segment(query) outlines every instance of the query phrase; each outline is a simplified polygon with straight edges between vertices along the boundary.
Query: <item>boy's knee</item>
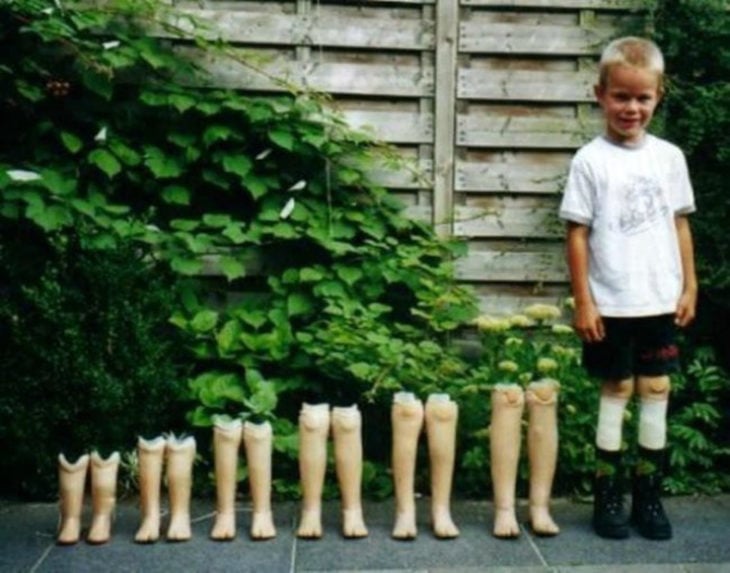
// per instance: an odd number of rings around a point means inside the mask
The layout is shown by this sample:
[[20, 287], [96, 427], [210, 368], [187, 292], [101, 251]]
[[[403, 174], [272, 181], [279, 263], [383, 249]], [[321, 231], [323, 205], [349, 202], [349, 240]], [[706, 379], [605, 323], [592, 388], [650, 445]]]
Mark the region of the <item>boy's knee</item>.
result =
[[627, 378], [627, 379], [612, 381], [606, 381], [602, 383], [601, 390], [601, 395], [618, 399], [627, 400], [631, 398], [634, 392], [634, 382], [633, 378]]
[[669, 395], [671, 387], [669, 376], [660, 376], [658, 377], [640, 377], [638, 381], [638, 390], [641, 397], [645, 399], [662, 400], [667, 399]]

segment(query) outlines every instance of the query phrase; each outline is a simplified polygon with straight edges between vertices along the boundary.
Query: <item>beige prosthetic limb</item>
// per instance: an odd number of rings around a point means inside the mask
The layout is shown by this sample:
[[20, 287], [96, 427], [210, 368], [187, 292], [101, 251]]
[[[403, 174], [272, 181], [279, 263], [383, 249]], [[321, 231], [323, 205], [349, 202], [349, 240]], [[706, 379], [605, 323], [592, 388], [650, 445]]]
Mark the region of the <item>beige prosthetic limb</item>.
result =
[[392, 537], [396, 539], [413, 539], [417, 536], [415, 497], [414, 485], [418, 440], [423, 427], [424, 411], [422, 402], [409, 392], [397, 392], [394, 397], [391, 413], [393, 441], [392, 462], [396, 503], [396, 516]]
[[497, 384], [492, 393], [492, 406], [490, 436], [491, 473], [493, 486], [495, 514], [493, 534], [500, 538], [512, 538], [518, 536], [520, 531], [515, 512], [515, 494], [521, 442], [521, 424], [524, 405], [524, 394], [522, 388], [515, 384]]
[[89, 455], [85, 454], [79, 457], [75, 463], [70, 463], [63, 454], [59, 454], [58, 461], [59, 487], [59, 504], [60, 518], [59, 531], [57, 537], [57, 543], [61, 545], [68, 545], [77, 543], [80, 539], [84, 492], [89, 459]]
[[360, 538], [369, 535], [364, 522], [361, 498], [361, 489], [363, 457], [361, 434], [361, 415], [356, 405], [349, 407], [334, 407], [332, 411], [332, 428], [334, 447], [336, 471], [341, 495], [343, 524], [342, 529], [345, 538]]
[[166, 440], [162, 435], [149, 441], [139, 436], [137, 449], [138, 453], [140, 502], [142, 521], [134, 539], [138, 543], [153, 543], [159, 539], [160, 531], [160, 495], [162, 470]]
[[425, 423], [428, 442], [431, 482], [431, 512], [433, 531], [437, 538], [453, 538], [459, 536], [459, 531], [452, 519], [450, 511], [450, 500], [454, 466], [456, 439], [456, 429], [458, 417], [458, 406], [445, 394], [430, 394], [427, 400], [425, 408]]
[[273, 538], [276, 534], [271, 506], [271, 474], [273, 435], [271, 424], [267, 422], [260, 424], [254, 424], [246, 422], [243, 429], [243, 438], [245, 446], [251, 495], [253, 504], [253, 511], [250, 535], [252, 539], [261, 540]]
[[557, 404], [559, 385], [555, 380], [546, 379], [530, 384], [527, 389], [526, 398], [529, 420], [527, 439], [528, 453], [530, 470], [529, 503], [530, 522], [532, 530], [539, 535], [551, 536], [559, 534], [559, 528], [552, 518], [550, 512], [550, 502], [553, 480], [557, 463], [558, 447]]
[[92, 452], [90, 463], [91, 467], [92, 523], [87, 538], [87, 542], [93, 544], [104, 544], [110, 539], [112, 520], [116, 501], [117, 478], [120, 458], [119, 452], [114, 452], [105, 460], [96, 452]]
[[222, 541], [231, 540], [235, 537], [236, 531], [235, 499], [236, 495], [238, 463], [238, 453], [242, 436], [242, 424], [240, 420], [234, 420], [230, 422], [219, 420], [214, 423], [214, 434], [213, 439], [217, 505], [215, 521], [210, 534], [211, 539]]
[[196, 450], [196, 440], [191, 436], [179, 439], [171, 435], [167, 440], [166, 448], [167, 478], [168, 490], [170, 501], [170, 521], [166, 535], [167, 541], [188, 541], [192, 536], [190, 520], [190, 505], [192, 482], [192, 471]]
[[315, 405], [305, 404], [301, 408], [299, 419], [299, 459], [300, 477], [303, 498], [300, 524], [296, 536], [303, 538], [318, 538], [322, 536], [321, 510], [321, 499], [327, 463], [327, 441], [330, 423], [329, 404], [324, 403]]

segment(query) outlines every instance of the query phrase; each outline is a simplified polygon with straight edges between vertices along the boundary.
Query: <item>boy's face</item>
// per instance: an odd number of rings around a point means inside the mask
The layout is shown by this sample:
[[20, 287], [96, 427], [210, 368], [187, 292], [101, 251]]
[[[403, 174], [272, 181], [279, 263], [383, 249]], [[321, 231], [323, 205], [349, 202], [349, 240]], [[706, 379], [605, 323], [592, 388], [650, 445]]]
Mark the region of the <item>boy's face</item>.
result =
[[619, 143], [631, 145], [640, 142], [661, 98], [659, 83], [659, 78], [656, 73], [649, 70], [621, 65], [616, 65], [608, 70], [605, 85], [599, 85], [595, 87], [595, 95], [604, 113], [608, 137]]

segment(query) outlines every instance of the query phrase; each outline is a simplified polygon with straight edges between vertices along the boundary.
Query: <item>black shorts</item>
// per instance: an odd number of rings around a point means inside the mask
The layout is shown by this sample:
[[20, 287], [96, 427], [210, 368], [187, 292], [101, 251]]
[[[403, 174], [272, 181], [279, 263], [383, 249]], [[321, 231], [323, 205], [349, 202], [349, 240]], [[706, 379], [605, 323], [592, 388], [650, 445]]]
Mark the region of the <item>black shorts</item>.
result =
[[675, 338], [676, 328], [673, 314], [655, 316], [630, 318], [603, 317], [606, 337], [600, 342], [583, 343], [583, 365], [591, 376], [604, 380], [621, 380], [636, 376], [662, 376], [676, 371], [679, 366], [679, 353]]

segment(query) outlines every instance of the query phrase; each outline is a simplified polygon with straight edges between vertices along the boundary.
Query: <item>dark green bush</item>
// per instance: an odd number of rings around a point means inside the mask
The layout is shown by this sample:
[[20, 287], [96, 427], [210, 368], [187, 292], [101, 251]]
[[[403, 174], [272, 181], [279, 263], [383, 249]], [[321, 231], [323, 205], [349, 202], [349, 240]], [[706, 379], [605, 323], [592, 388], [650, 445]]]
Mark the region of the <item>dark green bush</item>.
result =
[[71, 459], [94, 448], [106, 455], [112, 451], [133, 449], [138, 435], [148, 436], [184, 428], [184, 412], [180, 400], [185, 375], [178, 366], [176, 336], [168, 321], [175, 295], [173, 282], [160, 269], [150, 266], [131, 248], [108, 252], [82, 252], [70, 244], [54, 248], [48, 246], [46, 259], [18, 260], [28, 255], [28, 248], [5, 235], [0, 253], [0, 282], [4, 295], [0, 304], [0, 434], [0, 492], [45, 498], [56, 492], [58, 453], [63, 452]]

